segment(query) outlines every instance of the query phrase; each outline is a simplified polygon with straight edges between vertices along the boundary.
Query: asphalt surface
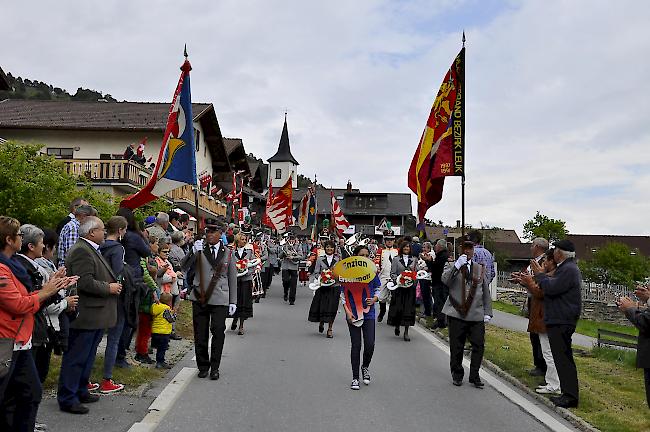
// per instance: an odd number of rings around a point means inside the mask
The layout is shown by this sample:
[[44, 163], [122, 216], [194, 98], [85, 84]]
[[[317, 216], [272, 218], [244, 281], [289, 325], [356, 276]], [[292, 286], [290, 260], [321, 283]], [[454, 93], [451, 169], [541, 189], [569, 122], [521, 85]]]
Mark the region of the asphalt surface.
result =
[[[194, 377], [157, 427], [156, 431], [284, 431], [395, 431], [418, 430], [455, 431], [548, 431], [546, 427], [491, 387], [479, 391], [465, 381], [463, 387], [454, 387], [451, 382], [447, 355], [416, 331], [411, 331], [411, 343], [393, 335], [393, 329], [382, 323], [377, 324], [376, 350], [370, 369], [373, 382], [359, 391], [350, 390], [351, 370], [349, 353], [350, 341], [344, 314], [340, 311], [334, 325], [334, 339], [327, 339], [317, 332], [317, 324], [307, 322], [307, 315], [312, 296], [308, 288], [299, 286], [296, 305], [291, 306], [283, 301], [279, 276], [276, 276], [266, 299], [255, 305], [254, 317], [246, 322], [246, 334], [240, 337], [228, 329], [221, 368], [221, 380], [215, 381]], [[195, 367], [191, 352], [178, 366]]]
[[[515, 331], [526, 332], [528, 324], [528, 319], [524, 317], [496, 310], [494, 310], [494, 316], [490, 323], [495, 326]], [[596, 344], [596, 339], [592, 337], [576, 333], [574, 333], [572, 339], [572, 344], [574, 345], [592, 349], [591, 348]]]

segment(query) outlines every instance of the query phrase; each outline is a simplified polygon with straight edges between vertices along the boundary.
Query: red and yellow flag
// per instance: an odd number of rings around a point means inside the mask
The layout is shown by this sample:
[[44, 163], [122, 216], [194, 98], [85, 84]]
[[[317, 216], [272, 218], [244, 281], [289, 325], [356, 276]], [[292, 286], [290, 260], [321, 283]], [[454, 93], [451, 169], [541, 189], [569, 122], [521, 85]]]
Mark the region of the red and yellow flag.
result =
[[455, 59], [447, 73], [438, 92], [417, 149], [411, 163], [408, 175], [408, 186], [418, 196], [418, 216], [421, 223], [427, 210], [441, 200], [445, 176], [464, 176], [464, 88], [465, 48], [463, 47]]

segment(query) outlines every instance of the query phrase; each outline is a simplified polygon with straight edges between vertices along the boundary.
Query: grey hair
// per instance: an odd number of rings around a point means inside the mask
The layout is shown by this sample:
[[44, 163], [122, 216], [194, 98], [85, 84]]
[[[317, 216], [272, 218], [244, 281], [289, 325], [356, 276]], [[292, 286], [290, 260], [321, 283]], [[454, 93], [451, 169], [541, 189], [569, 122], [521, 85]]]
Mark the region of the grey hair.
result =
[[86, 199], [81, 197], [77, 197], [79, 198], [75, 198], [70, 204], [70, 211], [73, 212], [74, 212], [74, 210], [82, 204], [82, 202], [86, 201]]
[[177, 231], [173, 233], [172, 232], [171, 237], [172, 243], [176, 244], [180, 244], [184, 238], [185, 236], [183, 232], [181, 231]]
[[96, 216], [98, 214], [97, 213], [96, 209], [89, 205], [79, 205], [81, 206], [77, 207], [74, 213], [76, 215], [92, 216]]
[[102, 221], [98, 217], [94, 216], [88, 216], [84, 221], [84, 222], [80, 224], [79, 229], [79, 236], [84, 238], [88, 236], [88, 235], [91, 230], [100, 228]]
[[428, 248], [433, 249], [433, 246], [431, 242], [429, 241], [425, 241], [425, 243], [424, 241], [422, 245], [424, 249], [424, 247], [430, 247]]
[[564, 260], [569, 259], [575, 258], [576, 254], [575, 252], [567, 251], [565, 251], [556, 247], [555, 250], [559, 252], [563, 257]]
[[447, 241], [443, 239], [439, 239], [436, 243], [436, 247], [437, 246], [445, 248], [447, 247]]
[[22, 236], [22, 241], [21, 248], [24, 249], [30, 244], [36, 245], [38, 242], [44, 238], [44, 231], [40, 228], [34, 225], [30, 224], [25, 224], [20, 227], [19, 232]]
[[160, 212], [156, 214], [156, 223], [161, 224], [168, 223], [169, 221], [169, 216], [167, 213], [163, 212]]
[[540, 237], [536, 237], [538, 238], [533, 239], [532, 244], [534, 246], [536, 246], [544, 250], [548, 250], [549, 246], [549, 241], [544, 238]]

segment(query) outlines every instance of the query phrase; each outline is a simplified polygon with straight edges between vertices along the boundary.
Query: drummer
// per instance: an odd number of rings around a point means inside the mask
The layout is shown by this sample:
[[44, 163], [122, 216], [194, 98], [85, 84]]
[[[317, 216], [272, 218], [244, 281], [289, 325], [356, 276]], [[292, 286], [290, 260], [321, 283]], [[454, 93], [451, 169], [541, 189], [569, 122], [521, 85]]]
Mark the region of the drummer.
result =
[[[364, 312], [363, 317], [363, 323], [359, 326], [353, 324], [354, 317], [348, 307], [345, 306], [345, 296], [342, 295], [345, 313], [346, 313], [351, 342], [351, 361], [353, 378], [350, 387], [353, 390], [360, 390], [359, 371], [360, 362], [361, 364], [361, 375], [364, 384], [369, 385], [371, 381], [371, 377], [369, 373], [369, 366], [374, 352], [375, 340], [375, 321], [376, 313], [374, 304], [378, 302], [381, 284], [377, 275], [369, 284], [369, 288], [374, 297], [366, 299], [366, 304], [370, 307], [368, 312]], [[369, 249], [365, 246], [360, 245], [355, 248], [353, 253], [354, 255], [368, 258], [370, 254]], [[363, 337], [363, 362], [361, 362], [361, 353], [362, 335]]]
[[339, 260], [335, 256], [335, 244], [330, 240], [323, 242], [324, 254], [317, 257], [312, 273], [312, 280], [310, 287], [319, 286], [316, 290], [309, 310], [308, 321], [320, 323], [318, 329], [320, 334], [324, 332], [324, 323], [328, 322], [327, 338], [333, 338], [333, 323], [336, 317], [338, 310], [340, 293], [340, 289], [333, 277], [331, 270]]

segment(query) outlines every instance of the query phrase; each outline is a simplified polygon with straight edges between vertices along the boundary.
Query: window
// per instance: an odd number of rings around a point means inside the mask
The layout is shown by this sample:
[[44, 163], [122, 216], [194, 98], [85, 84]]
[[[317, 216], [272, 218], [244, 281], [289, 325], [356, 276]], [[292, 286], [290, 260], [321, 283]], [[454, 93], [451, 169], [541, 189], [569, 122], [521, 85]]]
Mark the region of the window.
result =
[[281, 179], [282, 177], [282, 170], [280, 169], [276, 169], [276, 173], [275, 178], [277, 179]]
[[200, 132], [198, 129], [194, 128], [195, 138], [195, 146], [196, 152], [199, 152], [200, 148]]
[[47, 148], [47, 154], [53, 156], [54, 156], [58, 159], [72, 159], [73, 157], [74, 149], [72, 148]]

